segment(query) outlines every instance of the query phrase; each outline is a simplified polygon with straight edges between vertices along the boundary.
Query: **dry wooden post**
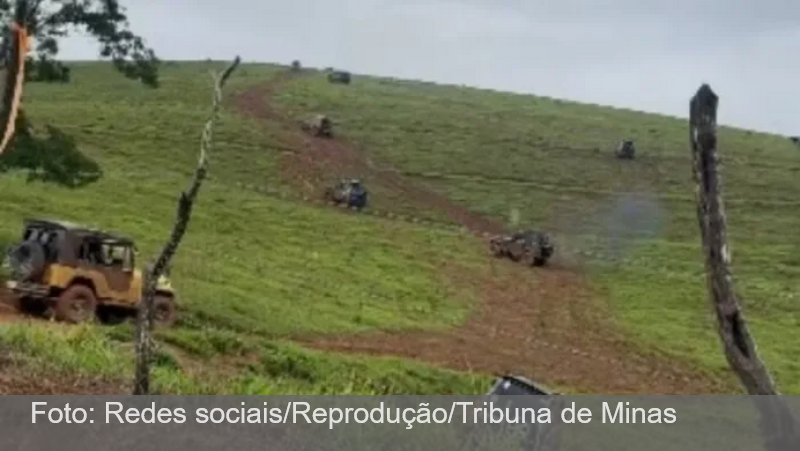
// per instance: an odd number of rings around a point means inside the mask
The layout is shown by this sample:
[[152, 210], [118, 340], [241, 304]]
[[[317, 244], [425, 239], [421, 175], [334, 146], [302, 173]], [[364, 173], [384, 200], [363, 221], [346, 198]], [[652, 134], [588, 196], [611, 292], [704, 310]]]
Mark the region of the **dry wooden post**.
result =
[[198, 164], [188, 191], [181, 193], [178, 203], [176, 219], [170, 237], [153, 265], [145, 272], [142, 301], [137, 317], [136, 340], [136, 365], [133, 395], [147, 395], [150, 391], [150, 364], [152, 353], [152, 340], [151, 335], [153, 319], [153, 306], [156, 284], [175, 253], [184, 235], [191, 217], [192, 209], [200, 188], [207, 173], [207, 154], [213, 146], [213, 127], [219, 118], [220, 105], [222, 101], [222, 90], [227, 80], [240, 62], [238, 55], [233, 62], [220, 74], [215, 75], [215, 80], [211, 115], [204, 127], [201, 142]]
[[[730, 267], [730, 254], [727, 242], [727, 228], [721, 189], [721, 180], [718, 172], [717, 125], [718, 97], [707, 84], [703, 84], [692, 98], [690, 104], [690, 137], [693, 160], [693, 176], [696, 186], [697, 214], [704, 252], [709, 297], [717, 319], [717, 328], [729, 366], [736, 374], [749, 395], [780, 395], [769, 372], [759, 355], [739, 305], [738, 296], [734, 289]], [[772, 451], [800, 450], [800, 438], [795, 420], [787, 404], [777, 396], [769, 396], [765, 398], [754, 398], [761, 416], [761, 426], [767, 448]]]

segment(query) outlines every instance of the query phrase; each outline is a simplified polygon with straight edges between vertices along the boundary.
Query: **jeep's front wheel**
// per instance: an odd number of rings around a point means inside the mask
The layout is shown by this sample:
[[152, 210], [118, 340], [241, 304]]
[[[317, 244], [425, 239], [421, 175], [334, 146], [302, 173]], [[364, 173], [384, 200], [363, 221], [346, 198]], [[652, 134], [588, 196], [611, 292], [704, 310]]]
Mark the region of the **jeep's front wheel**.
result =
[[169, 327], [173, 325], [176, 319], [176, 309], [174, 300], [171, 297], [162, 295], [156, 295], [153, 304], [153, 323], [158, 326], [165, 327]]
[[93, 320], [96, 314], [97, 301], [93, 292], [90, 288], [83, 285], [73, 285], [63, 292], [59, 297], [56, 303], [55, 310], [55, 315], [57, 320], [70, 323], [80, 323]]

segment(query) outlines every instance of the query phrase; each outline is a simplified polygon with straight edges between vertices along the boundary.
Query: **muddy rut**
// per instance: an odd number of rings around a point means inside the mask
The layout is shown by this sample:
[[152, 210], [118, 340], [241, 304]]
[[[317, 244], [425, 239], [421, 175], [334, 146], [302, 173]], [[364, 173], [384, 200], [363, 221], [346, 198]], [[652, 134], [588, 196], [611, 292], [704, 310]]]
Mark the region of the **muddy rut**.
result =
[[[716, 376], [703, 375], [683, 363], [640, 348], [625, 340], [610, 321], [604, 301], [595, 296], [579, 271], [558, 265], [534, 270], [490, 257], [487, 251], [487, 265], [480, 273], [453, 266], [443, 269], [451, 283], [466, 285], [481, 295], [481, 303], [463, 326], [444, 332], [376, 332], [354, 335], [295, 336], [291, 338], [313, 348], [343, 352], [412, 358], [453, 369], [486, 373], [513, 372], [553, 385], [586, 392], [609, 394], [698, 394], [731, 393], [732, 385]], [[282, 178], [300, 190], [317, 194], [332, 175], [350, 172], [369, 175], [370, 186], [380, 185], [418, 208], [440, 212], [479, 235], [500, 233], [506, 230], [501, 221], [477, 214], [391, 169], [378, 169], [357, 146], [340, 136], [333, 139], [315, 138], [302, 132], [297, 122], [283, 114], [273, 103], [274, 92], [297, 75], [286, 73], [236, 95], [235, 104], [244, 114], [281, 125], [282, 145], [297, 151], [281, 156]]]

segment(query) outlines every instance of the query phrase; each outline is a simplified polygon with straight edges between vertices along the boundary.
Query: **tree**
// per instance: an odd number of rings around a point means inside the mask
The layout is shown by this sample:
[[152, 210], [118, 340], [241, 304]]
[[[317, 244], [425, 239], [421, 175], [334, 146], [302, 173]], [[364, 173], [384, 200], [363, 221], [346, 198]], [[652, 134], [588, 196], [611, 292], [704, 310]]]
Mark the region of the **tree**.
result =
[[153, 306], [157, 280], [168, 266], [179, 246], [190, 222], [192, 210], [202, 184], [207, 174], [207, 155], [213, 147], [213, 128], [219, 118], [220, 107], [222, 100], [222, 90], [230, 76], [240, 63], [240, 57], [236, 56], [233, 62], [219, 74], [214, 74], [214, 89], [210, 116], [203, 129], [198, 161], [189, 189], [181, 193], [179, 197], [176, 218], [168, 240], [154, 263], [148, 266], [144, 279], [142, 302], [137, 316], [136, 337], [136, 363], [133, 395], [150, 395], [150, 363], [152, 352], [151, 332], [153, 320]]
[[[58, 40], [76, 31], [82, 31], [95, 37], [100, 43], [100, 57], [111, 59], [115, 68], [127, 78], [138, 80], [148, 87], [159, 87], [158, 72], [159, 61], [152, 50], [145, 45], [144, 40], [131, 32], [123, 9], [117, 0], [0, 0], [0, 63], [5, 69], [5, 84], [0, 91], [0, 127], [2, 138], [0, 145], [0, 172], [13, 168], [28, 169], [33, 179], [38, 172], [45, 172], [44, 180], [56, 181], [67, 186], [77, 186], [97, 180], [101, 172], [98, 165], [83, 155], [69, 141], [58, 142], [58, 138], [66, 136], [50, 125], [50, 139], [44, 141], [32, 135], [30, 125], [20, 104], [25, 81], [65, 82], [69, 80], [69, 69], [55, 59], [59, 51]], [[35, 49], [37, 60], [27, 56], [30, 37], [37, 42]], [[45, 156], [36, 149], [47, 151]]]
[[[0, 0], [0, 32], [5, 36], [11, 36], [9, 26], [15, 22], [25, 27], [29, 36], [36, 41], [35, 52], [38, 58], [34, 65], [38, 68], [45, 68], [38, 75], [43, 75], [46, 81], [63, 81], [60, 63], [55, 60], [59, 52], [58, 40], [76, 31], [83, 31], [97, 39], [100, 44], [100, 56], [111, 60], [118, 71], [128, 78], [138, 80], [144, 84], [154, 88], [158, 87], [158, 71], [159, 61], [152, 49], [147, 47], [144, 40], [130, 31], [127, 17], [118, 0], [12, 0]], [[5, 39], [0, 51], [5, 60], [14, 44]], [[35, 60], [28, 59], [29, 64]]]

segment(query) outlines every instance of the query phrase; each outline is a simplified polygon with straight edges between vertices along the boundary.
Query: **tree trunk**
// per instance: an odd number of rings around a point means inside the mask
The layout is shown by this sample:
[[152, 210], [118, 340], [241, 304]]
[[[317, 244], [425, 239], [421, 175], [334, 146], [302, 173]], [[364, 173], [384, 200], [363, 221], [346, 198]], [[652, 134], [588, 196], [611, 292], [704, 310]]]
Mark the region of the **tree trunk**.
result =
[[[8, 27], [9, 34], [5, 37], [2, 48], [2, 55], [5, 73], [5, 84], [2, 90], [2, 97], [0, 101], [0, 124], [2, 124], [2, 133], [0, 133], [0, 155], [5, 150], [11, 138], [16, 122], [15, 102], [20, 100], [22, 85], [18, 85], [17, 80], [24, 68], [26, 55], [24, 53], [26, 42], [25, 33], [20, 33], [13, 27]], [[29, 9], [28, 0], [16, 0], [14, 10], [14, 23], [16, 27], [26, 28]]]
[[[768, 369], [760, 358], [754, 341], [750, 334], [734, 288], [730, 268], [730, 255], [727, 239], [727, 228], [721, 189], [721, 180], [718, 172], [717, 127], [718, 96], [705, 83], [690, 100], [690, 137], [693, 161], [693, 176], [696, 186], [697, 215], [704, 253], [709, 298], [717, 320], [717, 329], [728, 364], [735, 373], [749, 395], [774, 395], [779, 395]], [[800, 450], [800, 441], [795, 420], [787, 404], [779, 396], [770, 396], [765, 398], [756, 398], [755, 403], [761, 415], [761, 426], [767, 448], [772, 451]]]

